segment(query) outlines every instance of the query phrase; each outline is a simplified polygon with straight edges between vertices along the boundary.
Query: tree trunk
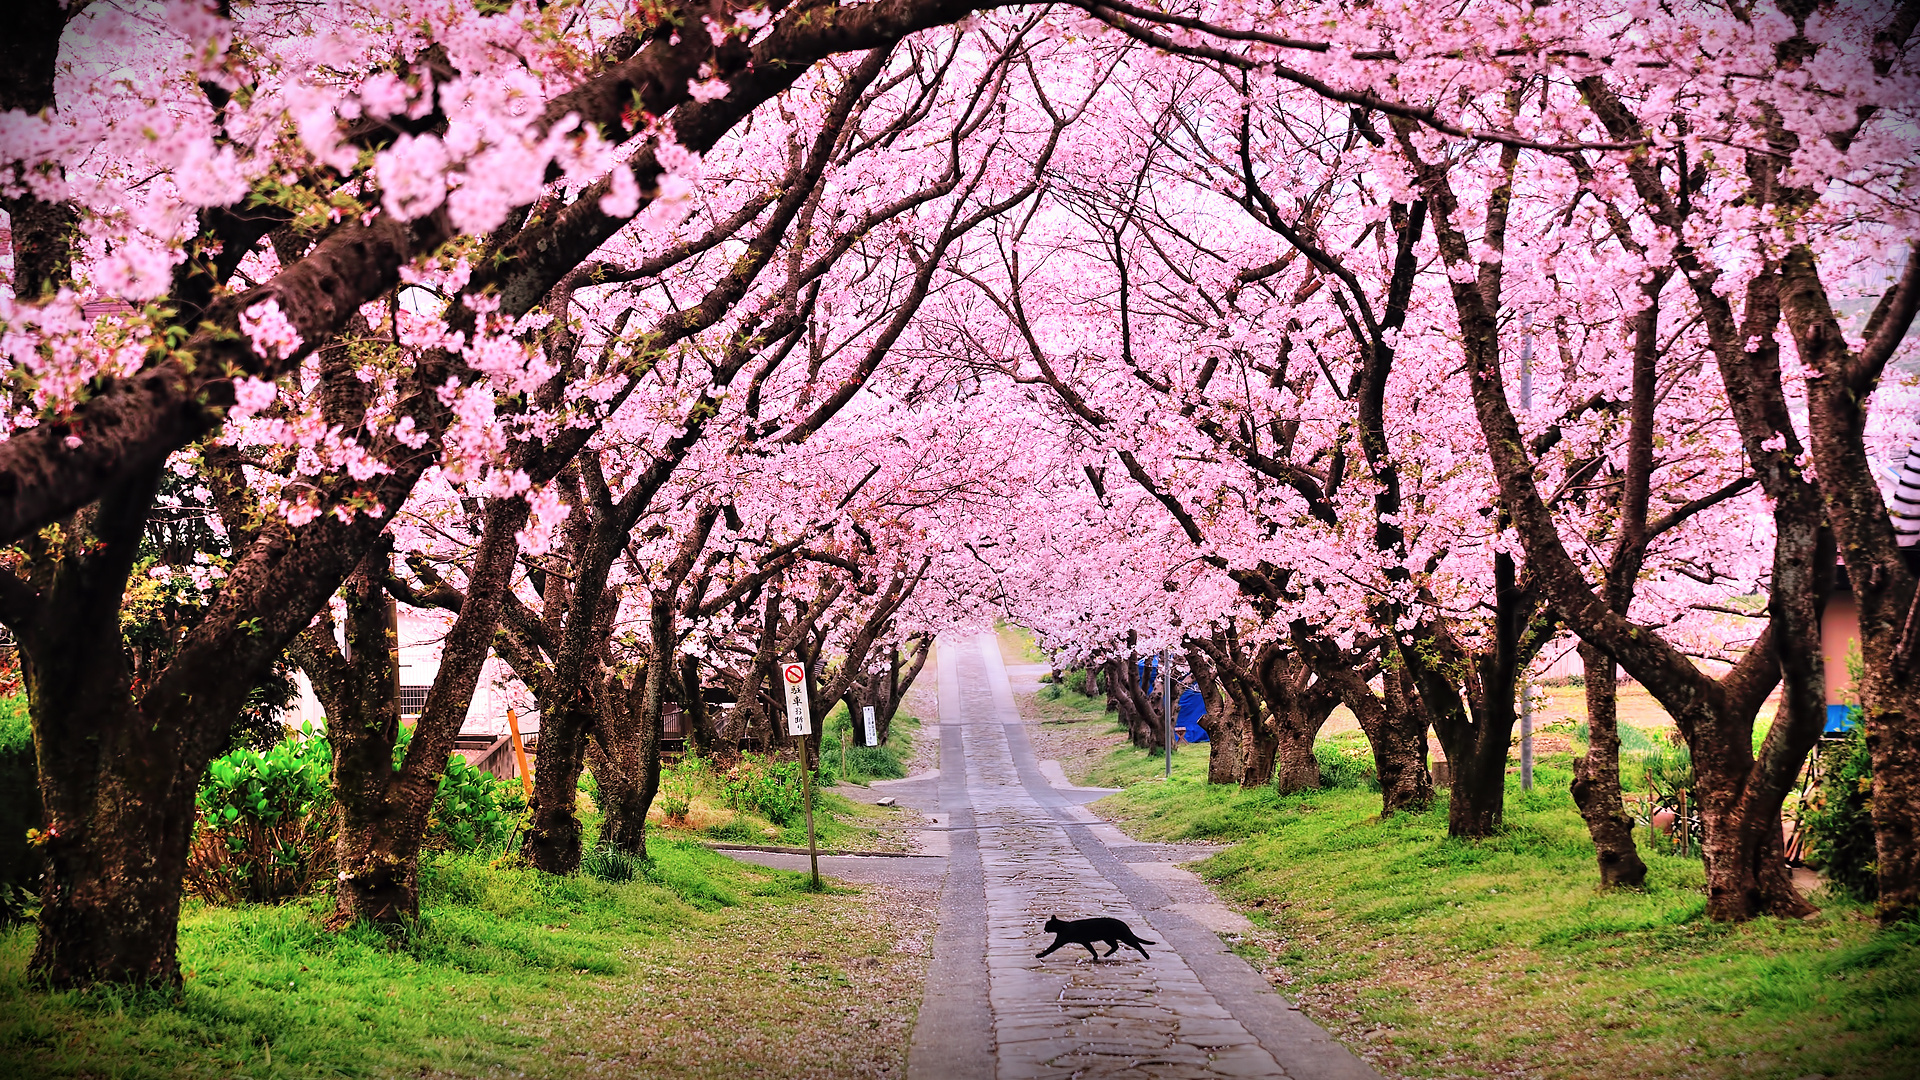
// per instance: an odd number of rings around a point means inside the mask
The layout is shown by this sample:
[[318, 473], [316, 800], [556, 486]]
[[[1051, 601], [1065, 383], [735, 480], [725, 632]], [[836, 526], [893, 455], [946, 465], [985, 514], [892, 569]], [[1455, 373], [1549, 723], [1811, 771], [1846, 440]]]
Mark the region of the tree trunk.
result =
[[118, 484], [96, 505], [66, 522], [58, 540], [43, 534], [28, 566], [41, 574], [39, 602], [29, 611], [9, 610], [30, 702], [39, 788], [48, 826], [38, 936], [28, 970], [56, 987], [82, 987], [100, 981], [164, 987], [178, 985], [177, 923], [199, 778], [233, 720], [220, 714], [217, 696], [204, 712], [154, 717], [137, 701], [120, 629], [120, 607], [157, 476]]
[[[418, 916], [417, 858], [422, 839], [405, 827], [407, 801], [395, 798], [398, 776], [392, 761], [401, 729], [395, 664], [397, 633], [390, 602], [364, 563], [345, 584], [347, 655], [333, 680], [321, 675], [317, 659], [308, 668], [326, 707], [333, 760], [333, 790], [340, 811], [336, 850], [339, 864], [333, 925], [340, 927], [364, 921], [387, 927], [401, 926]], [[331, 644], [316, 641], [306, 650], [311, 653]], [[385, 557], [379, 551], [367, 561]]]
[[[1875, 829], [1877, 865], [1877, 907], [1882, 924], [1889, 925], [1920, 913], [1920, 661], [1909, 659], [1904, 664], [1884, 663], [1871, 666], [1861, 695], [1870, 705], [1865, 711], [1866, 739], [1873, 767], [1872, 813]], [[1908, 627], [1920, 623], [1920, 590], [1914, 590], [1908, 610]], [[1906, 649], [1910, 658], [1914, 653], [1911, 636]]]
[[[57, 735], [37, 738], [39, 787], [49, 821], [38, 935], [29, 970], [58, 988], [83, 987], [98, 981], [168, 987], [180, 982], [176, 950], [178, 915], [187, 856], [195, 821], [195, 797], [200, 769], [182, 758], [178, 733], [152, 723], [131, 703], [125, 678], [115, 679], [112, 661], [122, 658], [115, 622], [113, 640], [94, 643], [98, 652], [72, 654], [77, 666], [93, 669], [86, 678], [31, 660], [26, 666], [36, 730]], [[62, 695], [47, 692], [62, 684], [79, 692]]]
[[1108, 661], [1107, 668], [1109, 707], [1117, 712], [1128, 731], [1130, 740], [1135, 747], [1145, 750], [1160, 749], [1161, 737], [1157, 729], [1158, 711], [1142, 685], [1136, 660], [1129, 658]]
[[561, 706], [550, 713], [543, 707], [534, 790], [530, 806], [531, 822], [523, 841], [523, 853], [529, 866], [550, 873], [564, 875], [577, 871], [581, 858], [582, 826], [577, 813], [577, 789], [593, 718], [578, 707]]
[[1587, 824], [1596, 852], [1602, 887], [1624, 886], [1637, 888], [1644, 885], [1647, 868], [1637, 852], [1632, 833], [1633, 820], [1625, 811], [1620, 779], [1619, 756], [1620, 745], [1616, 713], [1617, 674], [1613, 659], [1597, 648], [1583, 643], [1579, 648], [1583, 663], [1588, 722], [1589, 751], [1575, 763], [1571, 794]]
[[1314, 753], [1314, 733], [1290, 729], [1283, 725], [1278, 743], [1274, 781], [1279, 792], [1285, 794], [1317, 789], [1323, 784], [1318, 760]]
[[617, 679], [609, 679], [604, 694], [603, 721], [598, 730], [601, 768], [595, 772], [601, 790], [600, 807], [603, 817], [599, 845], [645, 859], [647, 816], [659, 790], [660, 767], [661, 710], [649, 703], [662, 700], [652, 672], [623, 687]]
[[1269, 716], [1256, 714], [1244, 729], [1241, 783], [1242, 788], [1255, 788], [1265, 786], [1273, 781], [1280, 741], [1279, 731]]
[[1241, 754], [1247, 715], [1239, 688], [1230, 688], [1224, 684], [1226, 679], [1206, 656], [1201, 646], [1190, 641], [1188, 645], [1189, 667], [1203, 699], [1205, 710], [1199, 722], [1209, 739], [1208, 780], [1210, 784], [1238, 784], [1243, 769]]
[[1312, 666], [1296, 651], [1287, 650], [1277, 641], [1262, 647], [1253, 664], [1267, 711], [1265, 724], [1274, 746], [1272, 778], [1281, 794], [1317, 789], [1322, 782], [1318, 760], [1314, 753], [1314, 743], [1338, 699], [1324, 679], [1316, 679]]
[[1383, 693], [1377, 696], [1344, 658], [1314, 653], [1316, 668], [1356, 717], [1372, 751], [1381, 788], [1383, 817], [1400, 811], [1421, 812], [1432, 805], [1434, 790], [1427, 762], [1427, 714], [1404, 669], [1394, 665], [1382, 673]]
[[389, 573], [390, 544], [379, 541], [348, 578], [342, 591], [346, 606], [345, 651], [335, 642], [332, 615], [326, 612], [295, 641], [291, 653], [308, 674], [326, 712], [334, 762], [332, 785], [339, 811], [336, 853], [341, 871], [335, 882], [335, 927], [365, 922], [390, 930], [406, 927], [418, 916], [418, 865], [435, 799], [500, 623], [502, 597], [515, 565], [518, 531], [529, 513], [524, 499], [493, 500], [485, 509], [481, 539], [469, 565], [464, 595], [437, 579], [430, 591], [434, 602], [458, 611], [455, 622], [441, 642], [440, 664], [401, 761], [395, 764], [401, 732], [398, 686], [398, 626], [393, 594], [408, 595], [410, 605], [428, 601]]
[[1454, 766], [1449, 806], [1449, 835], [1458, 838], [1483, 838], [1495, 834], [1503, 822], [1507, 753], [1512, 730], [1509, 724], [1505, 729], [1506, 739], [1496, 742], [1499, 733], [1489, 732], [1494, 737], [1472, 740], [1464, 745], [1465, 753], [1455, 757], [1454, 747], [1449, 747], [1449, 762]]

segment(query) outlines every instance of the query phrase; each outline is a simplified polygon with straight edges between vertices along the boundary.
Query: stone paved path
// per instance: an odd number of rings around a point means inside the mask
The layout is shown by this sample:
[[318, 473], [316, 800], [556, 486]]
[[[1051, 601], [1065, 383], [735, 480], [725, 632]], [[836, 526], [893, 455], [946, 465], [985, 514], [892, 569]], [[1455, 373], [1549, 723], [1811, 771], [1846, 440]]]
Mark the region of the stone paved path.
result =
[[[1133, 1078], [1285, 1077], [1289, 1080], [1378, 1080], [1374, 1073], [1289, 1005], [1178, 902], [1143, 862], [1129, 867], [1105, 842], [1124, 841], [1128, 853], [1142, 850], [1077, 804], [1093, 793], [1055, 788], [1039, 770], [1019, 718], [993, 634], [941, 643], [939, 653], [941, 768], [933, 827], [949, 832], [949, 862], [929, 983], [909, 1059], [909, 1077], [930, 1080], [1025, 1080]], [[1148, 960], [1131, 951], [1096, 961], [1074, 944], [1040, 960], [1034, 955], [1053, 940], [1040, 929], [1051, 913], [1067, 919], [1102, 915], [1122, 918], [1152, 944]]]

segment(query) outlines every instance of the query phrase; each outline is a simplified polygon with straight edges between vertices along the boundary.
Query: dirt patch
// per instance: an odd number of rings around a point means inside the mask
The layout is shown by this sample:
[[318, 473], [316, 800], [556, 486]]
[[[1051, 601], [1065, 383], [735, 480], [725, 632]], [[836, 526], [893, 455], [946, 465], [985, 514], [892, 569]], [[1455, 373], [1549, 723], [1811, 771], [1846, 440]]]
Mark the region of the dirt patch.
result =
[[1071, 710], [1055, 710], [1070, 713], [1070, 718], [1044, 719], [1048, 711], [1046, 707], [1057, 705], [1036, 694], [1016, 694], [1015, 699], [1022, 716], [1029, 719], [1043, 718], [1029, 724], [1027, 732], [1037, 758], [1059, 760], [1067, 778], [1076, 785], [1084, 784], [1091, 769], [1101, 761], [1109, 750], [1126, 742], [1125, 732], [1117, 730], [1111, 717], [1087, 718], [1086, 714]]
[[[809, 898], [778, 918], [790, 930], [767, 934], [764, 913], [739, 910], [738, 924], [680, 943], [641, 962], [632, 976], [605, 983], [606, 994], [592, 1004], [602, 1019], [583, 1037], [568, 1038], [566, 1072], [672, 1078], [762, 1076], [835, 1078], [903, 1076], [910, 1028], [924, 989], [932, 924], [923, 916], [937, 905], [937, 886], [904, 882], [860, 885], [857, 893]], [[791, 932], [801, 922], [812, 924], [802, 933]]]
[[903, 697], [899, 711], [920, 720], [921, 726], [915, 733], [912, 751], [907, 763], [907, 774], [913, 775], [939, 768], [940, 755], [939, 712], [937, 692], [934, 686], [936, 668], [934, 658], [929, 658], [921, 674]]

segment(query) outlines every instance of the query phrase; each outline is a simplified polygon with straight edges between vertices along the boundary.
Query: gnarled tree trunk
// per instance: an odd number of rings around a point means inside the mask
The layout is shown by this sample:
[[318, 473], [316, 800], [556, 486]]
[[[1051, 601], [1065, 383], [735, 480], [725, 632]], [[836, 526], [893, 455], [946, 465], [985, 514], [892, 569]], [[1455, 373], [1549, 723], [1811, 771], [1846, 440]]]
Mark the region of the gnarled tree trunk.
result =
[[1212, 784], [1237, 784], [1245, 767], [1241, 757], [1246, 728], [1249, 723], [1243, 687], [1226, 685], [1231, 675], [1222, 675], [1198, 643], [1190, 640], [1188, 644], [1189, 669], [1202, 696], [1205, 712], [1198, 722], [1209, 739], [1208, 782]]
[[661, 767], [662, 683], [650, 662], [645, 673], [624, 684], [616, 677], [609, 677], [602, 693], [602, 717], [596, 740], [600, 753], [592, 755], [599, 792], [599, 805], [603, 816], [599, 846], [643, 858], [647, 856], [646, 843], [647, 816], [659, 790]]
[[1263, 647], [1255, 662], [1255, 671], [1266, 706], [1266, 724], [1275, 748], [1272, 779], [1282, 794], [1320, 788], [1323, 779], [1313, 744], [1338, 700], [1327, 681], [1316, 678], [1312, 666], [1296, 652], [1285, 649], [1275, 641]]
[[1619, 755], [1620, 745], [1616, 712], [1617, 674], [1613, 659], [1597, 648], [1583, 643], [1579, 648], [1583, 663], [1588, 722], [1589, 749], [1575, 764], [1571, 794], [1587, 824], [1595, 846], [1602, 886], [1644, 886], [1647, 869], [1637, 850], [1632, 834], [1633, 820], [1625, 811], [1620, 778]]

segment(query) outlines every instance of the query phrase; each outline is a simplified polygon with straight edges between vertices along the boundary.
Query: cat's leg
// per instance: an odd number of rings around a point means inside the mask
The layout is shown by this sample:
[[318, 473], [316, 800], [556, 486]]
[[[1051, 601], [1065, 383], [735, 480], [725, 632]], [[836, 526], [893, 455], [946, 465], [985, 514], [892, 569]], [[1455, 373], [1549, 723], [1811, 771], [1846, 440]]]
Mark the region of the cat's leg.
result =
[[1116, 940], [1109, 940], [1104, 943], [1110, 946], [1104, 956], [1110, 957], [1114, 955], [1120, 946], [1120, 942]]
[[1144, 958], [1151, 959], [1147, 951], [1143, 946], [1140, 939], [1134, 937], [1130, 943], [1131, 947], [1139, 951]]
[[1091, 941], [1083, 941], [1082, 944], [1088, 949], [1091, 956], [1096, 961], [1101, 957]]
[[1048, 947], [1036, 955], [1036, 958], [1044, 958], [1064, 945], [1067, 942], [1063, 936], [1057, 936], [1054, 942]]

